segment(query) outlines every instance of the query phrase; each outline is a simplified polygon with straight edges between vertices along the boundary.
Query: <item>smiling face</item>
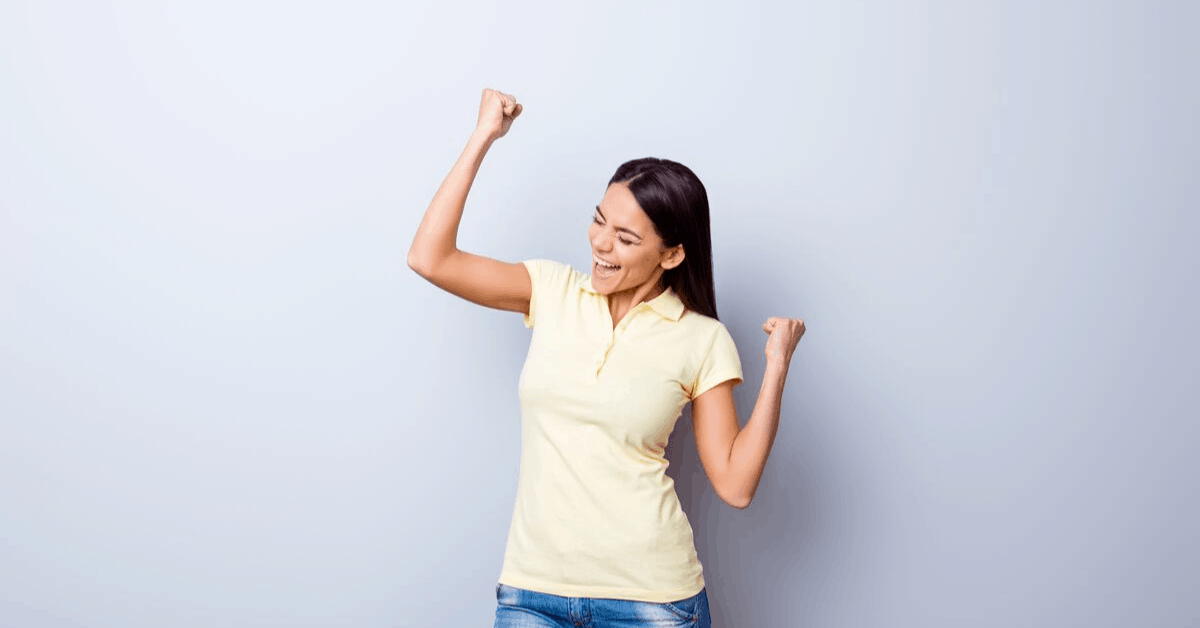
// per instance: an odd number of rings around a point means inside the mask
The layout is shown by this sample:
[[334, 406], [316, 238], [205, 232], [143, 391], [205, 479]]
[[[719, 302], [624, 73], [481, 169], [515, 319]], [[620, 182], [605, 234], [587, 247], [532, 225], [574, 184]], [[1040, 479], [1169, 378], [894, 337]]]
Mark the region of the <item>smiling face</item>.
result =
[[[685, 259], [682, 245], [666, 249], [652, 222], [638, 204], [627, 183], [618, 182], [610, 185], [594, 214], [588, 233], [593, 256], [592, 267], [592, 284], [600, 293], [609, 294], [632, 290], [648, 285], [652, 286], [649, 299], [660, 293], [659, 279], [664, 271], [678, 266]], [[595, 258], [620, 267], [613, 270], [597, 263]]]

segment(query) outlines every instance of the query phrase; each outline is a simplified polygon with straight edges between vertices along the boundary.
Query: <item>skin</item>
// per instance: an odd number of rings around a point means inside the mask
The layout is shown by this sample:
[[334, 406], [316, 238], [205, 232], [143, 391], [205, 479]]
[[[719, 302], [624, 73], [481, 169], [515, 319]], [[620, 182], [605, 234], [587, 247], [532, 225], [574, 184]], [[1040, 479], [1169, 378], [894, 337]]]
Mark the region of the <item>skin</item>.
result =
[[640, 207], [627, 183], [618, 182], [610, 185], [594, 214], [588, 233], [592, 253], [598, 258], [621, 266], [613, 277], [600, 277], [592, 267], [593, 288], [608, 297], [614, 327], [638, 304], [655, 298], [665, 290], [660, 279], [665, 271], [676, 267], [684, 261], [685, 255], [682, 244], [667, 249], [650, 219]]

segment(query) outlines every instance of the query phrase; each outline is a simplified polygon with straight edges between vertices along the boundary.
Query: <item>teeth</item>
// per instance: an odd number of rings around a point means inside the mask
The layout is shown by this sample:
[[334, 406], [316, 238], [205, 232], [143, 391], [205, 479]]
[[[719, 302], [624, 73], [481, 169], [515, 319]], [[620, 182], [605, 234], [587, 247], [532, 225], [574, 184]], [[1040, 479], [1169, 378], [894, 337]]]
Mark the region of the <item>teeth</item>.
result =
[[594, 261], [600, 266], [606, 268], [614, 269], [620, 266], [606, 264], [597, 258], [594, 258]]

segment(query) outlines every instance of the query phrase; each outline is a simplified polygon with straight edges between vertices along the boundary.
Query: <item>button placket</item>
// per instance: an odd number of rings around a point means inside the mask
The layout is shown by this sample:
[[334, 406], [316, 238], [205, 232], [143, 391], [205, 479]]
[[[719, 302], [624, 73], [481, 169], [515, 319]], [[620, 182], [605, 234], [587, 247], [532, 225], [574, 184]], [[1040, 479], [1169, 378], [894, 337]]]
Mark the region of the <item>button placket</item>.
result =
[[644, 302], [638, 305], [631, 311], [626, 314], [616, 328], [612, 332], [606, 344], [595, 361], [596, 375], [598, 376], [600, 371], [606, 360], [608, 354], [612, 349], [619, 335], [625, 332], [635, 315], [644, 310], [649, 306]]
[[595, 359], [594, 364], [595, 375], [598, 376], [607, 358], [607, 355], [613, 344], [613, 339], [610, 337], [601, 348]]

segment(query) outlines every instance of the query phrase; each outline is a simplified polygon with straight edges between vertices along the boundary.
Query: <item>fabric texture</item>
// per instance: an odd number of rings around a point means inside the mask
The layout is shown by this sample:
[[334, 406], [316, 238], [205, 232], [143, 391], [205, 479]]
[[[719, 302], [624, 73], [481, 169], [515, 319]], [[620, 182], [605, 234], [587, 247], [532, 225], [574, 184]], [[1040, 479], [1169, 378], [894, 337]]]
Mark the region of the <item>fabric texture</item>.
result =
[[703, 570], [696, 553], [691, 525], [679, 503], [664, 455], [668, 439], [686, 403], [725, 380], [742, 381], [741, 363], [733, 339], [721, 321], [687, 310], [672, 289], [632, 308], [614, 328], [607, 296], [596, 292], [589, 276], [553, 259], [524, 260], [532, 282], [531, 307], [523, 322], [533, 333], [518, 387], [522, 411], [520, 478], [499, 583], [563, 597], [607, 598], [660, 603], [690, 598], [705, 589]]
[[711, 628], [711, 618], [707, 590], [685, 599], [660, 603], [598, 598], [583, 598], [565, 597], [522, 589], [499, 583], [496, 588], [497, 605], [493, 628]]

